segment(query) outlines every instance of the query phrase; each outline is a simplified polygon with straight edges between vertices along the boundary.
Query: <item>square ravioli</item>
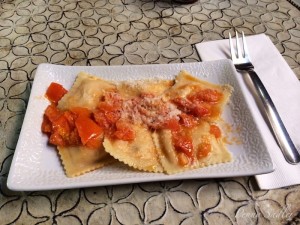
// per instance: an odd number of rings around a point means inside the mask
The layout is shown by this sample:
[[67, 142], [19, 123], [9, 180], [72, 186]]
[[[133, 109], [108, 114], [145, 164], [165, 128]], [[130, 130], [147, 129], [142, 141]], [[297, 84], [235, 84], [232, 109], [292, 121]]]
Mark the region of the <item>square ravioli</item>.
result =
[[[81, 107], [86, 108], [92, 110], [96, 108], [98, 104], [100, 98], [104, 95], [105, 91], [113, 90], [117, 87], [114, 84], [91, 75], [81, 71], [78, 75], [73, 85], [69, 91], [62, 98], [58, 103], [58, 109], [63, 110], [69, 110], [77, 107]], [[104, 149], [102, 145], [98, 148], [94, 149], [91, 149], [85, 146], [79, 145], [74, 146], [58, 146], [57, 149], [67, 176], [70, 177], [74, 177], [100, 168], [104, 166], [113, 162], [114, 160]]]
[[[128, 82], [117, 82], [107, 81], [83, 72], [78, 75], [72, 87], [60, 100], [57, 105], [45, 111], [46, 122], [43, 127], [50, 136], [50, 143], [56, 145], [67, 176], [72, 177], [100, 168], [117, 160], [137, 170], [149, 172], [172, 174], [198, 168], [231, 161], [232, 157], [226, 146], [219, 123], [224, 108], [228, 101], [233, 90], [231, 86], [214, 84], [194, 77], [186, 71], [181, 71], [173, 80], [143, 80]], [[70, 125], [68, 129], [60, 129], [61, 120]], [[53, 111], [60, 115], [53, 119]], [[60, 142], [60, 138], [64, 139], [64, 142]]]

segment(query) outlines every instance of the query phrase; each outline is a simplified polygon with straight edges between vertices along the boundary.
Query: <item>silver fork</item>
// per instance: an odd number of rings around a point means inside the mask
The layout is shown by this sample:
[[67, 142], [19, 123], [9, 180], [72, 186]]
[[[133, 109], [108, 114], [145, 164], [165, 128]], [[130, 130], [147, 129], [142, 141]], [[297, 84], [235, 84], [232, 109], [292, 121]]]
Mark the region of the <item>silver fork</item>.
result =
[[233, 62], [237, 70], [247, 72], [257, 94], [260, 98], [261, 102], [263, 106], [268, 120], [271, 127], [276, 140], [287, 162], [291, 164], [296, 164], [300, 162], [300, 156], [289, 135], [282, 121], [272, 100], [262, 82], [259, 77], [254, 70], [254, 66], [251, 62], [247, 46], [243, 31], [242, 33], [243, 53], [240, 46], [239, 41], [238, 33], [236, 31], [236, 47], [237, 51], [235, 51], [230, 32], [229, 35], [229, 40], [230, 44], [231, 56]]

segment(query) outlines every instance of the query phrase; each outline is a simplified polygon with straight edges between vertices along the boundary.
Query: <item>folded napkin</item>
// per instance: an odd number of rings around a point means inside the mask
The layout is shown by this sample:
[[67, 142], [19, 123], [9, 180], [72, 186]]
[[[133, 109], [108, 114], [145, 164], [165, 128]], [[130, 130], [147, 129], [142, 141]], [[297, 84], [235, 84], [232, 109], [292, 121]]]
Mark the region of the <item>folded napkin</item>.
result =
[[[296, 76], [290, 68], [270, 39], [264, 33], [259, 35], [247, 36], [246, 38], [250, 54], [251, 60], [254, 65], [256, 72], [261, 79], [269, 93], [298, 151], [300, 150], [300, 118], [299, 114], [300, 110], [300, 83]], [[258, 128], [262, 133], [268, 149], [274, 163], [275, 171], [271, 173], [255, 176], [258, 184], [261, 189], [272, 189], [300, 184], [300, 164], [294, 165], [287, 163], [284, 157], [261, 114], [256, 104], [252, 94], [246, 90], [246, 98], [251, 102], [251, 109], [255, 114], [255, 120], [258, 120]], [[206, 61], [222, 59], [230, 59], [229, 40], [220, 40], [218, 41], [213, 41], [200, 43], [195, 45], [202, 61]]]

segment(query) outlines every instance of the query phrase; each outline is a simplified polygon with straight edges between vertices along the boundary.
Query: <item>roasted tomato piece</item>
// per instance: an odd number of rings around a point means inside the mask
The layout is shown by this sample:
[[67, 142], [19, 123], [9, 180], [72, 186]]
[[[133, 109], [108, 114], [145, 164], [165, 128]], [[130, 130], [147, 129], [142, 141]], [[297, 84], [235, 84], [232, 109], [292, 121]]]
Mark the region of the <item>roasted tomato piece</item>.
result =
[[67, 118], [62, 115], [54, 121], [53, 120], [52, 125], [53, 133], [58, 133], [62, 138], [67, 139], [71, 131], [71, 128], [69, 124]]
[[187, 135], [182, 134], [175, 132], [173, 132], [173, 143], [175, 148], [178, 152], [182, 152], [183, 153], [189, 157], [192, 157], [193, 155], [193, 145], [191, 137], [190, 137]]
[[188, 99], [193, 102], [197, 101], [202, 102], [202, 101], [210, 103], [215, 103], [219, 101], [222, 97], [222, 93], [219, 92], [219, 91], [211, 89], [205, 89], [203, 90], [197, 91], [196, 93], [188, 96]]
[[80, 140], [77, 130], [75, 126], [75, 120], [77, 117], [75, 114], [70, 111], [61, 111], [57, 109], [55, 105], [51, 104], [53, 105], [48, 106], [45, 112], [43, 121], [42, 126], [42, 132], [51, 134], [50, 135], [49, 142], [54, 145], [60, 146], [64, 146], [77, 145], [81, 143]]
[[199, 160], [208, 156], [208, 155], [211, 151], [211, 144], [208, 142], [203, 142], [199, 145], [197, 153], [197, 159], [199, 159]]
[[77, 129], [73, 129], [70, 133], [67, 138], [68, 138], [68, 145], [76, 146], [81, 145], [81, 140], [78, 133]]
[[98, 149], [102, 146], [103, 142], [103, 136], [101, 135], [97, 136], [99, 137], [94, 137], [88, 140], [86, 144], [87, 147], [93, 149]]
[[185, 153], [181, 152], [179, 152], [177, 156], [179, 165], [184, 166], [188, 165], [190, 163], [190, 159]]
[[59, 146], [65, 146], [70, 145], [69, 138], [71, 131], [72, 131], [67, 119], [65, 118], [63, 114], [62, 115], [52, 122], [52, 130], [51, 135], [49, 141], [51, 144]]
[[68, 92], [62, 85], [54, 82], [52, 82], [48, 88], [45, 95], [49, 100], [50, 101], [56, 104], [57, 104], [60, 99]]
[[166, 120], [164, 123], [162, 128], [165, 129], [169, 129], [173, 131], [178, 131], [180, 129], [180, 125], [178, 120], [176, 118], [173, 118]]
[[175, 97], [177, 98], [172, 99], [172, 101], [178, 108], [184, 112], [188, 113], [193, 107], [193, 106], [192, 102], [187, 99], [179, 97]]
[[182, 111], [187, 114], [191, 114], [196, 117], [200, 117], [209, 116], [211, 113], [211, 104], [207, 103], [208, 102], [198, 101], [192, 102], [191, 100], [179, 97], [176, 98], [171, 101]]
[[211, 115], [211, 106], [208, 104], [204, 102], [196, 102], [193, 106], [190, 111], [191, 114], [197, 117], [206, 117]]
[[74, 107], [69, 110], [78, 116], [77, 117], [79, 116], [90, 117], [92, 113], [89, 109], [82, 107]]
[[65, 140], [63, 138], [59, 133], [55, 132], [56, 133], [52, 133], [49, 139], [49, 142], [54, 145], [59, 146], [66, 146], [67, 144]]
[[197, 120], [194, 116], [186, 114], [187, 113], [182, 113], [178, 116], [180, 116], [180, 124], [181, 124], [185, 127], [191, 128], [192, 127], [196, 126], [197, 124]]
[[52, 122], [59, 118], [62, 114], [62, 112], [58, 109], [57, 108], [54, 104], [52, 104], [48, 106], [45, 111], [44, 115]]
[[222, 93], [218, 92], [220, 91], [210, 89], [206, 89], [202, 91], [202, 98], [204, 101], [214, 103], [219, 101], [222, 97]]
[[117, 121], [116, 126], [116, 130], [113, 135], [116, 139], [127, 141], [131, 141], [134, 140], [135, 136], [135, 133], [133, 129], [131, 124], [129, 122], [123, 121]]
[[104, 112], [99, 110], [100, 109], [96, 109], [93, 113], [93, 116], [97, 124], [101, 127], [106, 128], [104, 129], [109, 129], [110, 127], [110, 125], [106, 118], [105, 114]]
[[98, 108], [103, 111], [113, 111], [117, 109], [113, 104], [110, 104], [104, 101], [103, 101], [98, 104]]
[[121, 116], [120, 112], [116, 111], [111, 111], [109, 112], [105, 112], [104, 114], [108, 123], [113, 124], [117, 122], [120, 118], [120, 114]]
[[65, 117], [69, 124], [72, 130], [73, 129], [75, 128], [75, 121], [77, 117], [78, 116], [73, 113], [74, 112], [68, 111], [64, 111], [63, 114], [64, 118]]
[[211, 126], [210, 124], [210, 133], [214, 135], [216, 138], [220, 138], [222, 135], [220, 128], [216, 125], [212, 124]]
[[112, 124], [116, 123], [120, 118], [120, 108], [119, 104], [115, 105], [107, 103], [108, 102], [100, 102], [98, 105], [98, 107], [99, 111], [103, 112], [103, 116], [104, 115], [107, 122], [107, 123]]
[[79, 135], [81, 139], [81, 141], [84, 145], [90, 140], [95, 137], [97, 137], [103, 133], [103, 129], [96, 123], [91, 119], [87, 117], [81, 116], [80, 116], [76, 119], [75, 124]]

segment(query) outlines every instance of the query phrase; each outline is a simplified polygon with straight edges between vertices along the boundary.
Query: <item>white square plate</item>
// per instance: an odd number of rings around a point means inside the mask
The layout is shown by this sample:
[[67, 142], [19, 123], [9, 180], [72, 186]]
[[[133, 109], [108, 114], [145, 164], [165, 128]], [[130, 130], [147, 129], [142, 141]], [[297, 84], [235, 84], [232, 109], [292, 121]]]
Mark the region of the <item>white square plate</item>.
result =
[[[182, 179], [196, 179], [255, 175], [273, 171], [273, 164], [257, 125], [246, 101], [237, 75], [230, 60], [221, 60], [208, 62], [173, 64], [141, 65], [111, 66], [85, 67], [44, 64], [39, 65], [34, 80], [26, 113], [8, 177], [8, 187], [13, 190], [40, 190], [61, 189], [119, 184]], [[220, 164], [172, 175], [135, 171], [120, 163], [114, 164], [78, 177], [72, 178], [66, 177], [59, 158], [54, 147], [47, 144], [48, 138], [41, 131], [41, 125], [44, 111], [50, 102], [44, 96], [47, 88], [51, 82], [58, 82], [68, 89], [71, 87], [78, 73], [84, 71], [109, 80], [136, 80], [153, 78], [168, 79], [173, 79], [183, 68], [195, 76], [209, 81], [221, 84], [229, 84], [234, 87], [234, 92], [223, 114], [225, 121], [231, 124], [234, 129], [240, 129], [234, 135], [243, 144], [231, 144], [227, 147], [233, 155], [233, 162]]]

